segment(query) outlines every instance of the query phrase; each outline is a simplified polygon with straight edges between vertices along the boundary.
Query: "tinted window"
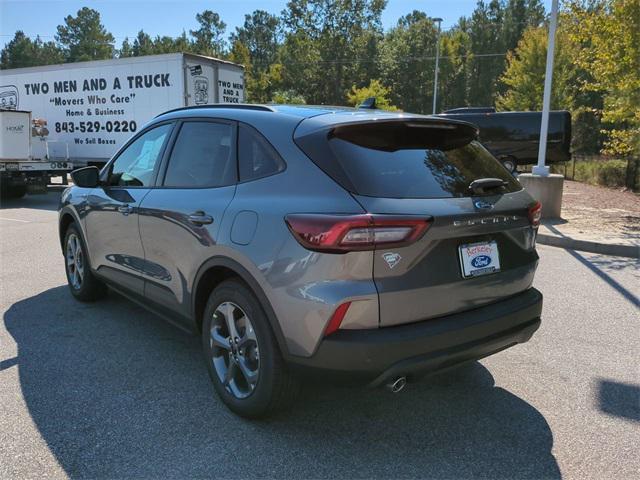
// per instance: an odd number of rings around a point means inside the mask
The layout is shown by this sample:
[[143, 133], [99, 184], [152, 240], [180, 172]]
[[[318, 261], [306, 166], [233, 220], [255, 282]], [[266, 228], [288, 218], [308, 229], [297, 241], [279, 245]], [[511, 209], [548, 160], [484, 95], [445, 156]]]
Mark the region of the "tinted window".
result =
[[143, 134], [131, 144], [119, 155], [110, 168], [109, 181], [109, 185], [124, 186], [150, 186], [153, 180], [154, 170], [158, 162], [162, 148], [170, 132], [172, 125], [168, 124], [154, 128]]
[[172, 150], [164, 182], [164, 186], [183, 187], [214, 187], [234, 184], [236, 177], [236, 172], [232, 142], [233, 127], [229, 124], [209, 122], [185, 122], [182, 126]]
[[241, 124], [239, 125], [238, 156], [240, 164], [240, 180], [245, 181], [267, 176], [279, 172], [285, 168], [284, 162], [279, 155], [263, 136], [251, 127]]
[[506, 186], [496, 190], [495, 194], [521, 190], [519, 184], [500, 163], [475, 140], [475, 130], [468, 126], [456, 126], [438, 125], [416, 122], [395, 122], [344, 126], [335, 128], [330, 132], [314, 138], [303, 138], [296, 141], [315, 162], [348, 190], [361, 195], [392, 198], [440, 198], [472, 196], [469, 186], [473, 180], [483, 178], [498, 178], [508, 182]]

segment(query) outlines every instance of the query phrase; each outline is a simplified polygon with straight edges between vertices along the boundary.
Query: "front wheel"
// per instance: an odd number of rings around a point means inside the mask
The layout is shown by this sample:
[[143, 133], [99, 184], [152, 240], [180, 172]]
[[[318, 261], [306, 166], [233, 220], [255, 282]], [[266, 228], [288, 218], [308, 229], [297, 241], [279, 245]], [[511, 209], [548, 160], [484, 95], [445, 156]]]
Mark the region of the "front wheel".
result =
[[92, 273], [87, 259], [86, 249], [81, 236], [76, 226], [73, 224], [69, 226], [65, 235], [64, 245], [65, 267], [69, 287], [73, 296], [79, 300], [88, 302], [97, 300], [106, 294], [106, 286], [95, 277]]
[[229, 280], [220, 284], [211, 294], [204, 314], [202, 336], [204, 355], [210, 377], [219, 396], [230, 409], [239, 415], [251, 418], [263, 417], [273, 412], [288, 407], [295, 399], [298, 389], [298, 384], [292, 373], [288, 371], [266, 317], [257, 298], [244, 284], [236, 280]]

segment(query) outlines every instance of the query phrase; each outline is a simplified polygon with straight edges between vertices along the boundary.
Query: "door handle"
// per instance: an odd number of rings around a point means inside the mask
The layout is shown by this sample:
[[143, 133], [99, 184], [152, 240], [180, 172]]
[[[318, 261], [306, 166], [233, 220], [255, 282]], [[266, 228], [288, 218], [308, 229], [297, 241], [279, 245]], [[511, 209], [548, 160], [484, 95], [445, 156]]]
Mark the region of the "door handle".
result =
[[188, 216], [188, 219], [191, 223], [199, 226], [213, 223], [213, 219], [214, 218], [202, 211], [196, 211]]
[[125, 205], [118, 206], [118, 211], [124, 215], [128, 215], [133, 212], [133, 207], [130, 206], [125, 204]]

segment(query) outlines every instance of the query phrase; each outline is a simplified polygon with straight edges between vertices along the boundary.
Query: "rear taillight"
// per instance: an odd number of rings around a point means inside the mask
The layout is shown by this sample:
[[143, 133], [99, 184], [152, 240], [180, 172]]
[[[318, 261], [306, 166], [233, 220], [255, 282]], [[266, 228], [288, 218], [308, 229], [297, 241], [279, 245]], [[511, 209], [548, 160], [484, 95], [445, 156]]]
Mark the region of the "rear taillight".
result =
[[529, 220], [531, 225], [535, 227], [539, 226], [541, 218], [542, 212], [542, 206], [540, 202], [536, 201], [534, 204], [529, 207], [528, 214]]
[[332, 253], [342, 253], [352, 251], [372, 250], [377, 247], [406, 246], [416, 241], [422, 237], [431, 223], [431, 218], [421, 218], [402, 216], [361, 214], [355, 215], [294, 214], [293, 214], [286, 216], [285, 220], [292, 233], [301, 245], [310, 250]]

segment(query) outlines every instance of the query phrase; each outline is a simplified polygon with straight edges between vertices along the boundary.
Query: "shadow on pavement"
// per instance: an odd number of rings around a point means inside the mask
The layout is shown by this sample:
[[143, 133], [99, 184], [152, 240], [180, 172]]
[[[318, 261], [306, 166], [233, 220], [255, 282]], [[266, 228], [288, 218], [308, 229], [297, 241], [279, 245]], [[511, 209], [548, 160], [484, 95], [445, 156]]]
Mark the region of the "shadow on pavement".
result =
[[599, 389], [598, 393], [600, 410], [608, 414], [638, 422], [640, 422], [640, 386], [636, 385], [601, 379], [598, 384]]
[[39, 194], [27, 195], [18, 199], [0, 199], [0, 210], [15, 209], [36, 209], [54, 211], [58, 211], [58, 205], [61, 193], [63, 189], [57, 187], [44, 194]]
[[622, 270], [621, 263], [630, 266], [640, 263], [635, 259], [626, 259], [620, 260], [620, 257], [610, 257], [610, 262], [600, 258], [597, 262], [593, 261], [574, 250], [565, 250], [571, 255], [614, 289], [624, 298], [637, 308], [640, 308], [640, 298], [626, 288], [612, 277], [606, 272], [609, 262], [611, 265], [611, 269], [616, 270]]
[[7, 368], [18, 368], [22, 392], [33, 420], [59, 463], [71, 477], [181, 477], [333, 477], [560, 478], [560, 470], [551, 452], [554, 438], [545, 419], [531, 404], [495, 385], [491, 373], [479, 363], [409, 385], [402, 394], [393, 395], [385, 391], [315, 385], [306, 387], [295, 410], [270, 420], [249, 422], [233, 416], [216, 398], [201, 358], [199, 341], [115, 295], [94, 305], [74, 302], [65, 285], [13, 304], [3, 317], [6, 327], [18, 345], [17, 366], [10, 362]]

